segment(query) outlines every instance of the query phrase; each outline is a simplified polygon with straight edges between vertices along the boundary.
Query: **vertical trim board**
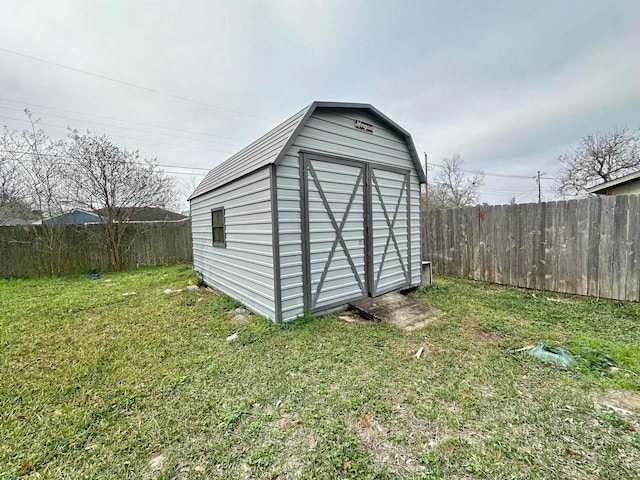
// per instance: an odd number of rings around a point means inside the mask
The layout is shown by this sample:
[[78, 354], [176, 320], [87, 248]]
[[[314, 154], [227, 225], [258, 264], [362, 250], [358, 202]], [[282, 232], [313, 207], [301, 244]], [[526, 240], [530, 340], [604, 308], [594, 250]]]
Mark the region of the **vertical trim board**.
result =
[[281, 280], [280, 257], [279, 249], [280, 245], [278, 218], [278, 194], [277, 183], [276, 164], [270, 164], [270, 195], [271, 205], [272, 227], [273, 268], [274, 270], [274, 301], [275, 319], [276, 323], [282, 323], [282, 301]]

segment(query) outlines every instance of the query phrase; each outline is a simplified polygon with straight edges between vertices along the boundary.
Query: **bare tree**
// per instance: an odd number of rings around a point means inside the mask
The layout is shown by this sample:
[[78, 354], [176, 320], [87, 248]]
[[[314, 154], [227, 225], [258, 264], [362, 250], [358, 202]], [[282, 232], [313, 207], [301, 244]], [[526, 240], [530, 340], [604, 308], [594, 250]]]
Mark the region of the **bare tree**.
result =
[[37, 128], [38, 120], [34, 120], [30, 112], [24, 110], [31, 124], [29, 128], [20, 132], [10, 130], [5, 127], [0, 142], [0, 147], [4, 157], [14, 168], [14, 174], [19, 186], [19, 193], [23, 200], [28, 203], [44, 217], [58, 215], [64, 210], [65, 197], [60, 165], [60, 159], [62, 151], [62, 142], [51, 140], [42, 129]]
[[433, 182], [429, 184], [429, 188], [427, 194], [429, 197], [428, 201], [429, 209], [434, 210], [446, 208], [454, 208], [472, 205], [478, 203], [479, 189], [484, 184], [484, 174], [478, 173], [471, 175], [466, 174], [463, 169], [464, 162], [459, 155], [455, 155], [450, 158], [444, 158], [438, 172], [435, 177]]
[[31, 124], [29, 128], [19, 132], [4, 128], [0, 143], [3, 157], [12, 170], [19, 189], [14, 192], [13, 211], [20, 207], [24, 210], [28, 208], [37, 212], [40, 219], [59, 216], [60, 220], [56, 223], [44, 223], [41, 228], [36, 229], [36, 244], [38, 249], [46, 254], [49, 261], [48, 268], [51, 274], [59, 274], [64, 247], [62, 236], [64, 218], [63, 214], [67, 206], [61, 167], [62, 142], [51, 140], [42, 129], [37, 128], [38, 120], [34, 120], [30, 112], [24, 110]]
[[575, 150], [559, 157], [560, 166], [559, 179], [556, 183], [555, 190], [562, 197], [585, 195], [588, 188], [597, 184], [610, 181], [636, 171], [640, 170], [640, 130], [633, 132], [626, 127], [600, 132], [582, 138]]
[[[19, 167], [3, 149], [0, 153], [0, 225], [10, 218], [17, 216], [17, 210], [19, 209], [22, 192], [21, 184], [19, 176]], [[3, 138], [8, 135], [5, 128]]]
[[204, 174], [191, 173], [191, 174], [185, 176], [178, 181], [178, 186], [177, 186], [180, 196], [180, 200], [182, 200], [179, 205], [180, 210], [189, 209], [189, 203], [186, 199], [194, 192], [202, 180], [204, 176]]
[[131, 218], [143, 208], [153, 206], [163, 206], [173, 199], [173, 181], [159, 169], [156, 160], [142, 159], [137, 151], [130, 151], [111, 142], [106, 135], [99, 136], [89, 132], [81, 134], [76, 130], [71, 130], [68, 135], [68, 141], [66, 147], [66, 158], [65, 176], [69, 189], [76, 204], [92, 211], [98, 211], [104, 218], [104, 239], [110, 255], [111, 264], [114, 270], [122, 270], [122, 252], [126, 248], [125, 235]]

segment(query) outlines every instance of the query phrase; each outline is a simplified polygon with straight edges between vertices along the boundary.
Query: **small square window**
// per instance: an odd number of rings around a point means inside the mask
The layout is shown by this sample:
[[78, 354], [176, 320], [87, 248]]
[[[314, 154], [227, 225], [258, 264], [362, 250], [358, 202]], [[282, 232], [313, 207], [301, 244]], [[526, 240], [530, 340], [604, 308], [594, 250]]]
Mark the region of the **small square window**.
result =
[[218, 208], [211, 211], [212, 226], [213, 240], [213, 245], [217, 247], [226, 247], [225, 234], [224, 208]]

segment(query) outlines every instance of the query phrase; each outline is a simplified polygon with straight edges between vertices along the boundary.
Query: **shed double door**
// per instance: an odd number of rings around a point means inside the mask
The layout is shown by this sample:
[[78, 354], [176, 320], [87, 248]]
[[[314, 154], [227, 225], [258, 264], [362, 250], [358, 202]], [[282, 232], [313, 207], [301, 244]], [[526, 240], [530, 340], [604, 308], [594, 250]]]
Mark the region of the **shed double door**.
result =
[[313, 154], [304, 153], [301, 159], [301, 176], [303, 208], [303, 240], [304, 298], [305, 308], [312, 311], [326, 310], [368, 296], [375, 296], [410, 285], [410, 215], [409, 172], [391, 167]]

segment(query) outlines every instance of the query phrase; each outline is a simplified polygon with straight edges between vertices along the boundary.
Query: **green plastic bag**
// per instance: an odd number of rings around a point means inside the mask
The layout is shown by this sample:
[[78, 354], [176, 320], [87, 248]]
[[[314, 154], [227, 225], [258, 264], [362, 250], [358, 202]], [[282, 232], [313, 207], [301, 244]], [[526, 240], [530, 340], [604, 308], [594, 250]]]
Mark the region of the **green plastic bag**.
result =
[[540, 342], [539, 344], [527, 350], [528, 353], [540, 359], [553, 362], [561, 366], [569, 368], [575, 366], [575, 360], [571, 354], [567, 350], [562, 347], [554, 348], [549, 347], [545, 342]]

